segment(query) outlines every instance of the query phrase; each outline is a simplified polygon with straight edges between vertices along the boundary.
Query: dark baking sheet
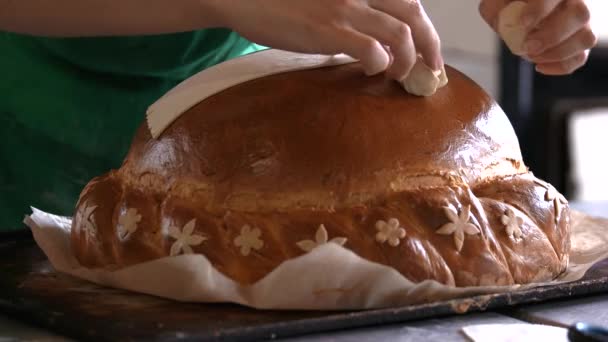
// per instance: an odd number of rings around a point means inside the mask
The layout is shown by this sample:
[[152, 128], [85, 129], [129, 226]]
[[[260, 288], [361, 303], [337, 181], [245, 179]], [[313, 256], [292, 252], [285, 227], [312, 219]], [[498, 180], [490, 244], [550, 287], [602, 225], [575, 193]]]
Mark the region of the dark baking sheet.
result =
[[[115, 341], [120, 340], [234, 340], [243, 341], [278, 338], [349, 328], [394, 323], [426, 318], [503, 308], [510, 306], [608, 291], [608, 260], [597, 265], [589, 271], [584, 279], [573, 283], [541, 287], [521, 292], [481, 296], [422, 305], [375, 310], [344, 312], [260, 311], [235, 305], [223, 304], [198, 304], [180, 303], [98, 286], [55, 272], [28, 233], [0, 234], [0, 310], [14, 317], [49, 329], [59, 334], [83, 340]], [[171, 281], [169, 278], [157, 281]]]

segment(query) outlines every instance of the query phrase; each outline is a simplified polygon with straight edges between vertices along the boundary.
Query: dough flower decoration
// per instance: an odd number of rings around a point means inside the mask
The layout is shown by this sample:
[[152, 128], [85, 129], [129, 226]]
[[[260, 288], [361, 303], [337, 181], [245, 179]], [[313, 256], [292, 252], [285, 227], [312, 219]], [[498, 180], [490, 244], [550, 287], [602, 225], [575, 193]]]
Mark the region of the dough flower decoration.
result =
[[119, 216], [118, 223], [119, 223], [117, 228], [118, 236], [121, 240], [125, 240], [136, 231], [138, 227], [138, 223], [140, 222], [142, 217], [135, 208], [129, 208]]
[[81, 225], [81, 230], [84, 231], [86, 236], [94, 240], [97, 240], [97, 227], [94, 221], [93, 213], [97, 208], [97, 206], [89, 206], [86, 202], [84, 205], [84, 209], [80, 210], [77, 215], [78, 215], [78, 220]]
[[523, 234], [521, 230], [521, 226], [523, 223], [523, 219], [515, 215], [514, 211], [508, 208], [501, 217], [501, 222], [505, 227], [506, 234], [511, 238], [521, 238]]
[[549, 202], [553, 202], [554, 208], [554, 212], [555, 222], [558, 223], [562, 209], [562, 206], [568, 204], [568, 202], [564, 196], [560, 193], [550, 184], [540, 180], [535, 180], [535, 183], [543, 187], [546, 191], [544, 196], [544, 200]]
[[378, 231], [376, 234], [376, 239], [379, 243], [383, 243], [388, 242], [389, 245], [395, 247], [399, 245], [401, 239], [405, 238], [406, 234], [406, 230], [400, 226], [399, 220], [395, 218], [390, 218], [388, 222], [381, 220], [377, 221], [375, 226]]
[[235, 246], [240, 247], [240, 253], [244, 256], [248, 256], [252, 250], [260, 250], [264, 246], [264, 242], [260, 238], [261, 234], [261, 230], [258, 228], [252, 228], [248, 225], [244, 225], [241, 229], [240, 235], [235, 238], [234, 241]]
[[463, 247], [466, 232], [467, 235], [473, 235], [480, 234], [479, 228], [474, 224], [469, 222], [470, 218], [470, 205], [463, 206], [459, 216], [457, 211], [448, 206], [443, 208], [444, 212], [451, 222], [445, 224], [435, 232], [442, 235], [453, 235], [454, 241], [457, 251], [461, 251]]
[[193, 232], [196, 224], [196, 220], [192, 219], [181, 229], [174, 226], [170, 226], [168, 232], [170, 237], [176, 240], [172, 245], [170, 251], [170, 256], [175, 256], [181, 254], [182, 252], [185, 254], [192, 254], [193, 252], [191, 246], [195, 246], [200, 245], [204, 241], [208, 239], [201, 235], [194, 235]]
[[342, 246], [347, 242], [347, 238], [343, 237], [336, 237], [330, 240], [329, 241], [328, 233], [324, 225], [322, 223], [318, 228], [315, 234], [315, 240], [303, 240], [296, 243], [299, 248], [306, 252], [310, 252], [315, 248], [328, 243], [335, 243]]

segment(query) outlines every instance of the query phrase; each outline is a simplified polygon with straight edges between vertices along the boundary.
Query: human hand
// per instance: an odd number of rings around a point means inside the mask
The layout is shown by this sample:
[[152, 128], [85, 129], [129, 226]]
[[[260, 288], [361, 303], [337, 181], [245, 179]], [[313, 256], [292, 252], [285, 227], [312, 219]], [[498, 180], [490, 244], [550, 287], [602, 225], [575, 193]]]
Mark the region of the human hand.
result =
[[[523, 57], [536, 64], [536, 70], [547, 75], [563, 75], [572, 73], [584, 65], [588, 58], [589, 50], [597, 44], [597, 37], [592, 30], [590, 23], [591, 15], [590, 10], [584, 0], [528, 0], [519, 22], [528, 32], [523, 45]], [[481, 15], [494, 30], [498, 32], [498, 20], [500, 13], [512, 0], [482, 0], [479, 8]]]
[[426, 64], [433, 70], [439, 70], [443, 67], [438, 34], [424, 10], [419, 0], [217, 0], [216, 4], [222, 17], [223, 26], [229, 27], [255, 43], [275, 48], [304, 53], [334, 54], [343, 53], [360, 60], [367, 74], [371, 75], [386, 71], [389, 77], [398, 80], [404, 79], [411, 71], [417, 60], [417, 55], [421, 55]]

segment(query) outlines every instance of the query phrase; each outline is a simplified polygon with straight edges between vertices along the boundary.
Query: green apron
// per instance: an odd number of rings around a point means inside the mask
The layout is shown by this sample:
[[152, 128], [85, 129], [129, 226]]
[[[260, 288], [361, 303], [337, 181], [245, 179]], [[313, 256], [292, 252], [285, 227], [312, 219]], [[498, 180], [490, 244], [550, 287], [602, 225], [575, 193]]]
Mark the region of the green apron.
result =
[[71, 215], [80, 192], [90, 179], [120, 165], [128, 149], [135, 130], [143, 121], [147, 107], [179, 82], [205, 68], [231, 58], [262, 49], [227, 29], [213, 29], [201, 31], [159, 36], [55, 39], [31, 37], [0, 32], [0, 230], [24, 228], [22, 222], [25, 215], [30, 213], [30, 206], [61, 215]]

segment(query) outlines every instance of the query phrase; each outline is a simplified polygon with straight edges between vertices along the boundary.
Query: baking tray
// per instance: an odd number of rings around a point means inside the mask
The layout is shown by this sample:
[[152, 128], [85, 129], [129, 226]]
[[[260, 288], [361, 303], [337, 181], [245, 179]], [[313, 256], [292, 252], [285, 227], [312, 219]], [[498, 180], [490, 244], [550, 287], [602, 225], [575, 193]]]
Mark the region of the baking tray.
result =
[[[480, 296], [421, 305], [361, 311], [263, 311], [230, 304], [204, 304], [182, 303], [120, 290], [102, 287], [56, 272], [27, 231], [0, 234], [0, 311], [13, 317], [50, 330], [58, 334], [81, 340], [94, 341], [138, 340], [155, 341], [186, 340], [209, 341], [244, 341], [281, 338], [337, 330], [402, 322], [427, 318], [506, 308], [512, 306], [576, 296], [582, 296], [608, 291], [608, 259], [589, 270], [584, 278], [573, 283], [544, 286], [524, 291]], [[171, 281], [171, 279], [160, 279], [157, 281]]]

